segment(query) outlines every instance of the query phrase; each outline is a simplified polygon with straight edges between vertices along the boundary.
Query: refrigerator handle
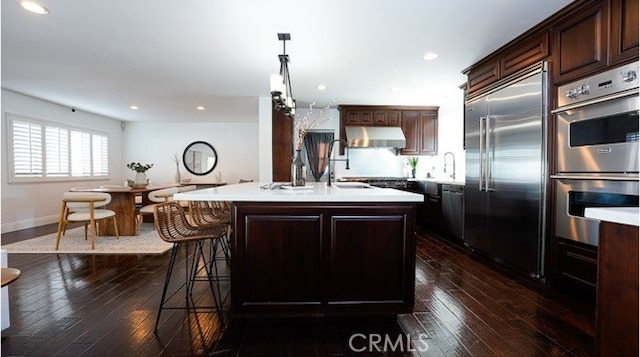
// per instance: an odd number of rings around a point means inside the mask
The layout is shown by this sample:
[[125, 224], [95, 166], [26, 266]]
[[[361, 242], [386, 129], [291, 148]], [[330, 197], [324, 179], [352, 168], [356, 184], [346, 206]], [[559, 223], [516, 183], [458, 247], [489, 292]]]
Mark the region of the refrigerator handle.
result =
[[492, 118], [488, 115], [485, 120], [485, 133], [486, 137], [485, 142], [485, 179], [484, 181], [485, 185], [484, 192], [489, 192], [493, 190], [490, 188], [491, 172], [492, 160], [490, 156], [491, 151], [491, 120]]
[[485, 170], [485, 166], [483, 161], [485, 160], [484, 156], [485, 150], [484, 140], [485, 136], [485, 129], [486, 125], [483, 128], [483, 122], [486, 124], [486, 117], [480, 117], [479, 122], [479, 191], [483, 192], [484, 188], [483, 182]]

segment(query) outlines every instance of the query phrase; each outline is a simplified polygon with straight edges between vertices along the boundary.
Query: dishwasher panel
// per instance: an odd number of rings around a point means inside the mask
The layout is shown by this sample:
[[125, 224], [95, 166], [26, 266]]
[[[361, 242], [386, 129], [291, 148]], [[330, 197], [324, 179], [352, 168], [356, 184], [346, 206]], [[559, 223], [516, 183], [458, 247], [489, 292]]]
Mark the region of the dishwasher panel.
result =
[[450, 185], [444, 184], [442, 187], [442, 213], [443, 211], [442, 228], [443, 232], [460, 240], [463, 240], [464, 228], [463, 202], [464, 200], [464, 186]]

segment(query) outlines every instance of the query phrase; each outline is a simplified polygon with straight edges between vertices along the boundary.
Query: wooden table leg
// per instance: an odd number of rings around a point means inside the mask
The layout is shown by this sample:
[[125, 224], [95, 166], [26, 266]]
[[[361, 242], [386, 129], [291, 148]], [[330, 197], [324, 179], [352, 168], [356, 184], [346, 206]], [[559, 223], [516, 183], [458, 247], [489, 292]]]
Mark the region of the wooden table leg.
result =
[[[116, 220], [118, 224], [118, 232], [120, 236], [132, 236], [136, 235], [136, 224], [135, 201], [135, 194], [131, 192], [110, 192], [112, 198], [111, 201], [105, 208], [113, 210], [116, 214]], [[100, 222], [98, 234], [102, 236], [115, 236], [115, 231], [113, 225], [110, 220], [105, 220]]]

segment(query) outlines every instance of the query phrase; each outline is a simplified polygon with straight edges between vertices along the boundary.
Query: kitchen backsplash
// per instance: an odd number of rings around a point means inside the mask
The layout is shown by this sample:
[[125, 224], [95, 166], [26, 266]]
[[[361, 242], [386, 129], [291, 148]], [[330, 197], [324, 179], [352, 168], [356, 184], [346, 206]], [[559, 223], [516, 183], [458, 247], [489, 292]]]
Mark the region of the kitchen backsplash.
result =
[[[378, 176], [401, 177], [411, 177], [411, 169], [407, 164], [407, 159], [411, 156], [396, 155], [394, 150], [390, 149], [378, 149], [368, 148], [364, 149], [350, 149], [350, 169], [346, 171], [344, 162], [340, 161], [336, 162], [336, 177], [349, 176]], [[419, 162], [416, 171], [416, 178], [422, 178], [433, 177], [439, 179], [450, 179], [449, 174], [444, 172], [444, 157], [439, 155], [437, 156], [419, 156]], [[464, 152], [460, 153], [455, 153], [456, 167], [456, 181], [464, 181]], [[449, 158], [449, 168], [451, 168], [451, 158]], [[346, 158], [346, 156], [342, 156], [339, 158]]]

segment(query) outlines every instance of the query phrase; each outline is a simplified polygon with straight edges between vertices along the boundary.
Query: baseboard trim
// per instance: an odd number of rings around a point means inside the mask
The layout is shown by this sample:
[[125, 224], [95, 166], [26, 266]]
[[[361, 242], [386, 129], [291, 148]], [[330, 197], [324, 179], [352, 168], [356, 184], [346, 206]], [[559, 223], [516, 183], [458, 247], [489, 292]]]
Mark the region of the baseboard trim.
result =
[[5, 223], [0, 226], [0, 233], [6, 233], [24, 229], [32, 228], [58, 222], [60, 216], [53, 215], [31, 219], [14, 222]]

